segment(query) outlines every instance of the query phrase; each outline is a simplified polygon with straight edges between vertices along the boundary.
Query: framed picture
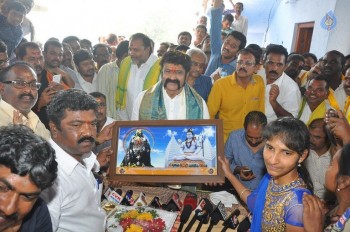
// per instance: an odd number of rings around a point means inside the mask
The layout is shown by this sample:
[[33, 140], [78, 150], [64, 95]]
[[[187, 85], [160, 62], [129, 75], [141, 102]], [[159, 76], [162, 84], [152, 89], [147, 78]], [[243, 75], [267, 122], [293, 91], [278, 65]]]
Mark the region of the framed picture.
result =
[[224, 157], [222, 120], [155, 120], [153, 121], [119, 121], [114, 125], [112, 142], [113, 154], [110, 165], [110, 178], [118, 181], [131, 182], [168, 183], [206, 183], [211, 182], [224, 183], [224, 174], [217, 156]]

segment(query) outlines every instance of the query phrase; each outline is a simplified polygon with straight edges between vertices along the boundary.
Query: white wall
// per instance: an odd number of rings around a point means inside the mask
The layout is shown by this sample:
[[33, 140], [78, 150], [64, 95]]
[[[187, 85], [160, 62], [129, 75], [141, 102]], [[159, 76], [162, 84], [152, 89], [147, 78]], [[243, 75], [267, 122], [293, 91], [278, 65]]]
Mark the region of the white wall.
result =
[[350, 17], [349, 13], [350, 5], [350, 1], [348, 0], [337, 0], [336, 6], [334, 11], [338, 21], [337, 26], [334, 30], [330, 32], [330, 35], [326, 49], [327, 51], [332, 50], [337, 50], [341, 52], [345, 55], [346, 55], [350, 54]]
[[[286, 3], [288, 0], [281, 0], [277, 8], [271, 23], [269, 32], [267, 34], [267, 41], [262, 45], [265, 46], [271, 43], [281, 44], [286, 47], [289, 52], [292, 52], [294, 48], [294, 37], [297, 23], [309, 22], [314, 21], [314, 28], [310, 51], [315, 54], [318, 58], [324, 55], [327, 51], [335, 49], [341, 51], [346, 55], [350, 53], [350, 21], [347, 15], [350, 8], [350, 1], [346, 0], [298, 0], [293, 3]], [[324, 30], [320, 25], [320, 22], [325, 15], [325, 14], [331, 10], [333, 11], [337, 19], [337, 27], [331, 31]]]

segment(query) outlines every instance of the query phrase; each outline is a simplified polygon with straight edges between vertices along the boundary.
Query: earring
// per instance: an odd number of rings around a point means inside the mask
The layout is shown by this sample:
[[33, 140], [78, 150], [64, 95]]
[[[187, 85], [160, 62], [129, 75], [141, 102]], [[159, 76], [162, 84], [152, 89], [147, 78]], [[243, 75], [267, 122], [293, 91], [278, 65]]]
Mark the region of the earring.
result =
[[301, 167], [301, 163], [297, 163], [299, 164], [296, 166]]

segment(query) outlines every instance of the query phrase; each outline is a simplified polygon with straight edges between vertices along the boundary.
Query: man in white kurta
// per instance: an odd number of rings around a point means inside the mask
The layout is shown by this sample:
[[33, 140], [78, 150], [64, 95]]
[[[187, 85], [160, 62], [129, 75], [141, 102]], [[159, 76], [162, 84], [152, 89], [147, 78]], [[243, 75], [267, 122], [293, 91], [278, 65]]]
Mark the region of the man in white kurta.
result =
[[[277, 102], [285, 109], [289, 112], [295, 117], [298, 115], [299, 108], [301, 103], [301, 94], [298, 85], [288, 76], [284, 73], [283, 73], [281, 77], [273, 83], [273, 84], [278, 86], [279, 88], [280, 93], [277, 98]], [[269, 101], [265, 101], [265, 113], [269, 122], [274, 120], [278, 118], [272, 106]], [[269, 99], [269, 93], [271, 89], [272, 84], [267, 84], [265, 91], [265, 99]]]
[[118, 78], [115, 101], [116, 101], [117, 115], [121, 120], [130, 120], [132, 113], [134, 102], [139, 93], [153, 86], [159, 79], [160, 70], [158, 57], [152, 53], [151, 39], [142, 33], [136, 33], [130, 38], [129, 49], [129, 56], [124, 59], [121, 63]]

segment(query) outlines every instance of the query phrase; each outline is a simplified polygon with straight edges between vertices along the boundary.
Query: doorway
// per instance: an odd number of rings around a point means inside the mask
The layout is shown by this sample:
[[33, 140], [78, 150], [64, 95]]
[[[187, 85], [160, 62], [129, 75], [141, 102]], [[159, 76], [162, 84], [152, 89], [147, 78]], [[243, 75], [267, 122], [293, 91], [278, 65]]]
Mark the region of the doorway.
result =
[[310, 51], [311, 41], [312, 41], [312, 37], [314, 26], [314, 22], [309, 22], [305, 23], [298, 23], [297, 26], [296, 31], [296, 35], [295, 42], [296, 40], [295, 46], [295, 50], [294, 52], [301, 54], [305, 53]]

